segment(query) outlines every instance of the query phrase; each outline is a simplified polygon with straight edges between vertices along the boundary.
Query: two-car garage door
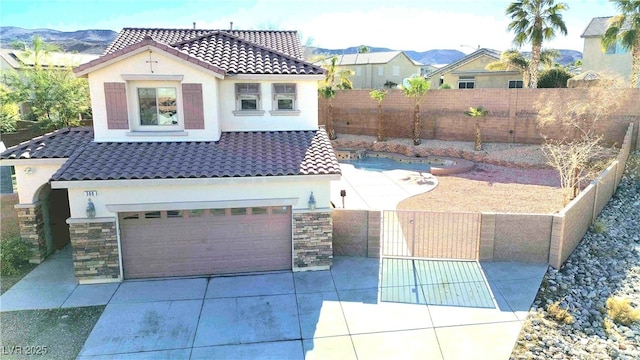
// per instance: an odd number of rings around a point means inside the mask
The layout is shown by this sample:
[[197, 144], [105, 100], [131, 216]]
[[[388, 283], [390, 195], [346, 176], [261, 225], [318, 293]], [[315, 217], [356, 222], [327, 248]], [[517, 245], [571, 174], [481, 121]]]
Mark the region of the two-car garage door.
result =
[[137, 278], [218, 274], [291, 269], [291, 230], [291, 207], [261, 207], [130, 212], [119, 214], [124, 277], [128, 279]]

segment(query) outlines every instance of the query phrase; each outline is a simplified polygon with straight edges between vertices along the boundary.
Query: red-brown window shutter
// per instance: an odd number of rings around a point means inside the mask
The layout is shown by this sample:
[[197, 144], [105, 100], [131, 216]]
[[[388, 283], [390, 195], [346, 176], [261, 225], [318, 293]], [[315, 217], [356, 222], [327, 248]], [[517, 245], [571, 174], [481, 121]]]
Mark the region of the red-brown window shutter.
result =
[[104, 88], [106, 100], [106, 109], [108, 129], [129, 129], [128, 118], [128, 114], [126, 94], [126, 83], [104, 83]]
[[196, 83], [184, 83], [182, 86], [182, 92], [184, 107], [183, 105], [184, 115], [184, 123], [185, 129], [204, 129], [203, 95], [202, 92], [202, 84]]

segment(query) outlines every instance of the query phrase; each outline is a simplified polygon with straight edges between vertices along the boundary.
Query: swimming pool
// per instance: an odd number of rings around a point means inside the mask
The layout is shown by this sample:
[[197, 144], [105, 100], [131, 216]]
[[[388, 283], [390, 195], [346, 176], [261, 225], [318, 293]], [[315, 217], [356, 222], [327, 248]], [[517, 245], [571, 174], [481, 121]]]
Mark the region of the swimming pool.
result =
[[377, 171], [392, 170], [398, 169], [422, 172], [430, 172], [430, 164], [426, 162], [413, 162], [397, 161], [390, 158], [366, 156], [360, 159], [342, 159], [338, 161], [341, 163], [353, 165], [356, 169]]

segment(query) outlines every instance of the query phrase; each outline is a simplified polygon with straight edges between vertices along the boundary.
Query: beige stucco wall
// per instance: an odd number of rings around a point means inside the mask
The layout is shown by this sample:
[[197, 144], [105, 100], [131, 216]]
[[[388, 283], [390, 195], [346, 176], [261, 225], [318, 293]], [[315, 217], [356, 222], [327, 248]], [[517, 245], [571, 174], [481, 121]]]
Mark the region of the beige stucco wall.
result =
[[[110, 205], [139, 205], [160, 204], [163, 209], [215, 208], [259, 206], [260, 202], [271, 199], [297, 199], [292, 204], [293, 209], [307, 209], [309, 196], [313, 190], [318, 209], [330, 207], [330, 181], [337, 176], [292, 176], [282, 177], [213, 179], [153, 180], [61, 182], [52, 182], [52, 188], [64, 188], [68, 186], [71, 218], [85, 218], [88, 198], [92, 199], [96, 209], [96, 217], [115, 217], [117, 211], [108, 210]], [[87, 195], [85, 191], [94, 191], [98, 194]], [[274, 203], [269, 206], [283, 205]]]
[[[220, 110], [220, 127], [222, 131], [263, 131], [286, 130], [314, 130], [318, 128], [317, 122], [318, 116], [318, 84], [316, 79], [303, 81], [297, 80], [296, 97], [298, 115], [276, 115], [269, 113], [273, 108], [273, 83], [290, 83], [294, 81], [276, 80], [221, 80], [219, 84]], [[233, 114], [235, 107], [235, 82], [261, 83], [261, 103], [264, 114], [257, 116], [237, 116]], [[207, 94], [206, 98], [210, 98]]]
[[[352, 81], [354, 89], [379, 89], [384, 88], [384, 85], [388, 80], [401, 86], [403, 79], [420, 74], [420, 67], [414, 64], [409, 58], [402, 54], [399, 54], [387, 63], [366, 64], [352, 65], [343, 65], [337, 67], [339, 71], [343, 69], [351, 70], [354, 74], [348, 78]], [[399, 75], [393, 75], [393, 69], [395, 66], [399, 67]], [[360, 72], [358, 75], [357, 68], [360, 68]], [[382, 76], [379, 72], [382, 67]]]
[[35, 163], [27, 164], [14, 165], [19, 199], [20, 204], [29, 204], [37, 202], [40, 188], [44, 185], [48, 183], [51, 177], [62, 165], [63, 160], [59, 163], [42, 163], [38, 164], [37, 161]]
[[582, 72], [593, 71], [604, 74], [611, 74], [623, 77], [628, 81], [631, 73], [631, 66], [632, 58], [630, 53], [622, 54], [605, 54], [600, 43], [600, 38], [595, 37], [593, 38], [586, 38], [584, 42], [584, 47], [582, 63]]
[[[443, 76], [444, 83], [448, 84], [454, 89], [458, 88], [458, 81], [461, 76], [475, 76], [475, 88], [508, 88], [509, 80], [522, 80], [522, 74], [517, 71], [492, 71], [486, 70], [486, 66], [496, 60], [488, 56], [484, 55], [441, 75]], [[440, 80], [440, 73], [431, 78], [433, 88], [437, 88]]]

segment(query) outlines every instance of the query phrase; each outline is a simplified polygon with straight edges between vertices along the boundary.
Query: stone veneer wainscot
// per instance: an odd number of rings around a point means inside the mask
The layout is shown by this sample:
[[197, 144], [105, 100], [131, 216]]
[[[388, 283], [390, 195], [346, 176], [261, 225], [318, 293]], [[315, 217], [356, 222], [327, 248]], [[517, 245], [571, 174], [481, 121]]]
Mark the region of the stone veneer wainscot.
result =
[[19, 204], [15, 205], [19, 223], [20, 234], [21, 238], [29, 242], [32, 251], [32, 255], [29, 260], [30, 263], [39, 264], [44, 260], [47, 254], [47, 249], [44, 228], [44, 219], [42, 211], [41, 202], [30, 204]]
[[329, 269], [331, 265], [333, 256], [332, 240], [333, 225], [330, 211], [326, 211], [318, 210], [319, 211], [293, 212], [293, 271], [317, 270]]
[[76, 277], [80, 283], [95, 283], [121, 281], [120, 261], [119, 256], [116, 225], [116, 220], [113, 218], [97, 218], [95, 219], [68, 219], [70, 238], [72, 247], [74, 270]]

